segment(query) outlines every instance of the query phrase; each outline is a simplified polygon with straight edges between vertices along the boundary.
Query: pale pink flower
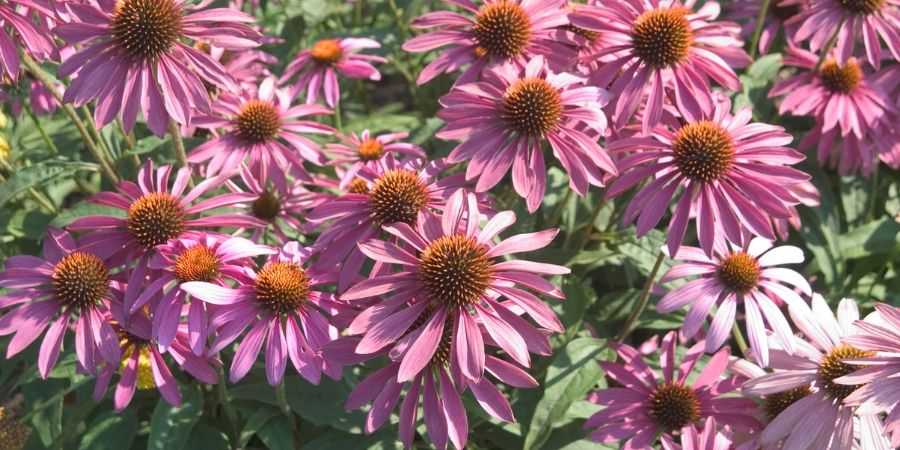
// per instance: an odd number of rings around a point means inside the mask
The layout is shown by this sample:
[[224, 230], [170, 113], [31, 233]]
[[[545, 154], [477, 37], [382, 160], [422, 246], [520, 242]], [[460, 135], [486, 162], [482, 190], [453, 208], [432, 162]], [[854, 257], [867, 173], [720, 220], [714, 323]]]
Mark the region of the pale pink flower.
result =
[[384, 134], [376, 136], [368, 130], [363, 130], [362, 134], [351, 133], [338, 135], [339, 143], [326, 144], [325, 150], [332, 155], [330, 163], [341, 168], [339, 187], [343, 190], [347, 188], [363, 167], [373, 167], [388, 154], [392, 154], [396, 158], [425, 158], [425, 152], [419, 145], [401, 141], [408, 137], [408, 133], [403, 132]]
[[657, 304], [658, 312], [669, 313], [690, 304], [691, 306], [681, 330], [686, 339], [696, 335], [715, 305], [717, 309], [706, 337], [706, 352], [712, 352], [720, 348], [728, 338], [734, 324], [738, 305], [743, 305], [750, 344], [762, 366], [768, 366], [767, 324], [784, 343], [783, 347], [792, 350], [792, 331], [779, 307], [779, 303], [805, 303], [794, 287], [807, 296], [812, 295], [811, 287], [805, 278], [796, 271], [778, 266], [785, 264], [798, 264], [804, 261], [803, 250], [794, 246], [773, 246], [772, 241], [754, 237], [746, 248], [723, 242], [715, 247], [712, 257], [708, 257], [700, 248], [681, 246], [674, 258], [685, 262], [673, 266], [661, 279], [662, 283], [687, 277], [691, 280], [667, 293]]
[[[319, 98], [324, 98], [326, 104], [333, 109], [340, 101], [340, 86], [338, 75], [351, 79], [366, 79], [377, 82], [382, 76], [372, 64], [387, 62], [385, 58], [378, 56], [358, 53], [362, 50], [379, 48], [380, 44], [374, 40], [366, 38], [335, 38], [318, 40], [311, 48], [302, 50], [286, 68], [279, 81], [281, 85], [290, 84], [292, 98], [305, 91], [305, 103], [316, 103]], [[296, 77], [294, 81], [289, 81]]]
[[676, 444], [673, 438], [668, 435], [662, 435], [661, 440], [663, 450], [731, 450], [735, 449], [732, 442], [727, 436], [717, 429], [717, 424], [714, 417], [708, 417], [705, 421], [702, 428], [698, 430], [694, 424], [689, 425], [681, 429], [680, 445]]
[[511, 63], [500, 65], [484, 73], [481, 81], [457, 85], [439, 101], [443, 107], [437, 115], [448, 124], [435, 135], [442, 139], [462, 141], [447, 157], [450, 163], [466, 162], [466, 179], [478, 179], [475, 190], [482, 193], [496, 186], [511, 170], [513, 188], [526, 201], [529, 212], [535, 212], [544, 199], [547, 171], [544, 160], [544, 147], [548, 146], [569, 176], [569, 187], [583, 197], [591, 185], [603, 186], [606, 175], [617, 175], [616, 165], [597, 141], [606, 128], [606, 119], [601, 109], [609, 98], [603, 89], [583, 84], [585, 80], [567, 73], [553, 73], [541, 55], [530, 60], [524, 68]]

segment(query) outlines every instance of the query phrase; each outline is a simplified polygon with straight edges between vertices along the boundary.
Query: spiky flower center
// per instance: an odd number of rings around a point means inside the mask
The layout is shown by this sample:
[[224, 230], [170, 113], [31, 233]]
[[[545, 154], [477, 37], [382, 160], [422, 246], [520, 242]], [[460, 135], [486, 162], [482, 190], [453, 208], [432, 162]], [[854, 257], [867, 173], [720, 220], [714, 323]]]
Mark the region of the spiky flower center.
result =
[[545, 80], [540, 78], [527, 78], [518, 80], [508, 88], [503, 100], [503, 116], [512, 128], [523, 135], [532, 136], [542, 136], [556, 128], [562, 116], [563, 106], [562, 100], [558, 90]]
[[220, 273], [221, 263], [213, 250], [202, 244], [199, 244], [192, 247], [185, 249], [176, 259], [173, 270], [176, 277], [180, 282], [200, 281], [205, 282], [210, 282], [218, 278]]
[[269, 190], [264, 190], [252, 204], [251, 209], [254, 216], [260, 219], [272, 222], [277, 217], [281, 210], [281, 203], [278, 197], [274, 193]]
[[878, 12], [885, 4], [887, 0], [837, 0], [838, 3], [848, 12], [855, 15], [869, 15]]
[[244, 140], [250, 143], [260, 143], [265, 142], [276, 137], [281, 127], [282, 123], [281, 117], [277, 108], [272, 102], [255, 99], [247, 102], [243, 105], [236, 119], [236, 130], [239, 137]]
[[433, 241], [420, 255], [419, 276], [430, 299], [437, 304], [450, 307], [460, 307], [476, 304], [481, 300], [492, 279], [492, 260], [486, 256], [487, 248], [470, 237], [458, 234], [441, 237]]
[[376, 180], [369, 193], [369, 200], [371, 213], [373, 220], [377, 226], [399, 222], [410, 224], [415, 223], [419, 212], [427, 205], [428, 195], [426, 186], [415, 172], [401, 169], [388, 171]]
[[861, 350], [852, 346], [846, 345], [840, 345], [835, 347], [826, 355], [822, 359], [819, 363], [819, 367], [817, 373], [821, 388], [829, 398], [840, 401], [846, 398], [857, 389], [861, 385], [846, 385], [835, 383], [834, 380], [849, 374], [861, 368], [860, 366], [849, 364], [844, 362], [845, 359], [855, 359], [866, 358], [874, 356], [873, 352]]
[[301, 307], [308, 298], [310, 291], [310, 280], [304, 269], [295, 263], [275, 261], [267, 263], [257, 275], [255, 287], [257, 301], [271, 312], [278, 314], [285, 314], [296, 310]]
[[325, 39], [316, 42], [311, 49], [310, 52], [311, 57], [317, 62], [321, 64], [333, 64], [339, 61], [343, 55], [343, 51], [340, 44], [340, 41], [336, 39]]
[[183, 9], [181, 5], [172, 0], [118, 0], [110, 24], [110, 29], [113, 39], [125, 52], [130, 57], [139, 59], [148, 60], [156, 59], [170, 50], [182, 35], [182, 25]]
[[743, 294], [748, 292], [757, 286], [761, 273], [760, 266], [755, 258], [744, 252], [734, 252], [723, 260], [717, 270], [717, 273], [720, 281], [731, 290]]
[[156, 388], [156, 384], [154, 380], [150, 349], [147, 342], [133, 337], [129, 337], [122, 340], [120, 344], [124, 350], [122, 359], [120, 363], [120, 377], [136, 351], [139, 353], [136, 369], [136, 379], [135, 383], [138, 390], [148, 390]]
[[22, 450], [25, 446], [31, 434], [31, 430], [29, 426], [15, 418], [7, 408], [0, 406], [0, 449], [5, 450]]
[[764, 398], [763, 403], [763, 408], [769, 420], [772, 420], [793, 404], [811, 393], [809, 386], [803, 386], [789, 390], [769, 395]]
[[105, 263], [97, 256], [86, 252], [76, 251], [65, 256], [55, 265], [51, 277], [55, 295], [66, 307], [80, 309], [97, 305], [104, 299], [109, 289], [109, 273]]
[[834, 93], [841, 93], [845, 94], [850, 93], [859, 86], [863, 78], [863, 73], [858, 63], [853, 59], [849, 59], [845, 64], [841, 65], [833, 60], [829, 60], [824, 63], [820, 70], [820, 78], [822, 82], [828, 90]]
[[185, 230], [185, 212], [178, 199], [168, 193], [154, 192], [144, 195], [133, 202], [128, 209], [126, 222], [127, 228], [133, 237], [145, 248], [149, 249], [179, 236]]
[[652, 420], [661, 428], [667, 431], [678, 430], [687, 425], [696, 422], [700, 419], [700, 402], [694, 390], [679, 383], [670, 382], [658, 386], [649, 397], [649, 414]]
[[374, 161], [380, 159], [384, 153], [384, 145], [378, 139], [370, 138], [362, 141], [358, 147], [358, 156], [363, 161]]
[[364, 179], [360, 178], [354, 178], [350, 183], [347, 188], [347, 192], [355, 194], [368, 194], [369, 190], [368, 183]]
[[678, 130], [673, 141], [672, 148], [674, 155], [674, 161], [679, 170], [685, 177], [698, 182], [711, 182], [720, 178], [731, 168], [734, 158], [735, 149], [731, 138], [727, 131], [719, 125], [711, 121], [700, 121], [687, 124]]
[[636, 19], [633, 25], [632, 34], [633, 47], [635, 55], [647, 64], [657, 68], [669, 67], [683, 62], [688, 55], [689, 49], [693, 42], [693, 32], [686, 16], [690, 12], [686, 8], [680, 7], [662, 8], [645, 12]]
[[519, 56], [525, 50], [531, 37], [531, 22], [527, 13], [520, 5], [512, 1], [502, 0], [502, 1], [483, 5], [475, 17], [475, 24], [472, 29], [478, 48], [477, 52], [487, 56], [508, 59]]

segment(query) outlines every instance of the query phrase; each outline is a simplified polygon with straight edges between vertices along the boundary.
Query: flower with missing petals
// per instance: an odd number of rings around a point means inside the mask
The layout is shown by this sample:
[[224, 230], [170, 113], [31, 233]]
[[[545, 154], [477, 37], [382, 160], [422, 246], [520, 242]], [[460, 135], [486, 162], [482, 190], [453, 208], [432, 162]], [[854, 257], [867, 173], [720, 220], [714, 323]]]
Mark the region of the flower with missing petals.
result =
[[576, 55], [574, 33], [560, 28], [569, 24], [566, 12], [567, 0], [546, 0], [532, 1], [510, 0], [487, 0], [478, 5], [468, 0], [445, 0], [451, 5], [461, 7], [465, 12], [438, 11], [425, 14], [412, 22], [412, 27], [429, 30], [437, 29], [411, 39], [403, 44], [403, 49], [410, 52], [424, 52], [443, 47], [449, 47], [423, 69], [416, 82], [421, 85], [430, 81], [442, 73], [454, 72], [466, 67], [457, 80], [457, 84], [477, 81], [484, 70], [496, 65], [510, 63], [521, 66], [538, 56], [548, 58], [554, 67], [566, 67], [573, 62]]
[[122, 411], [128, 406], [137, 390], [158, 390], [164, 400], [175, 407], [181, 404], [181, 394], [178, 387], [178, 383], [163, 355], [168, 354], [185, 371], [200, 381], [207, 384], [217, 384], [218, 376], [209, 358], [193, 354], [189, 347], [187, 326], [180, 326], [178, 332], [164, 354], [158, 347], [158, 342], [151, 337], [151, 320], [144, 312], [128, 316], [127, 325], [122, 325], [124, 317], [117, 313], [107, 318], [117, 335], [116, 341], [122, 352], [121, 360], [105, 366], [98, 375], [94, 391], [94, 399], [98, 401], [104, 396], [114, 375], [118, 374], [119, 378], [115, 388], [113, 403], [116, 411]]
[[200, 231], [223, 227], [264, 227], [264, 222], [244, 214], [224, 213], [201, 217], [200, 213], [245, 201], [247, 197], [241, 194], [223, 194], [200, 201], [200, 196], [221, 185], [225, 179], [220, 177], [210, 178], [187, 190], [191, 172], [188, 168], [179, 168], [171, 188], [169, 182], [172, 166], [162, 166], [155, 170], [149, 159], [138, 173], [138, 182], [124, 181], [118, 185], [119, 192], [102, 192], [95, 195], [89, 200], [93, 203], [123, 210], [126, 216], [87, 216], [77, 219], [69, 225], [67, 229], [88, 232], [82, 239], [84, 245], [96, 254], [109, 259], [114, 266], [134, 264], [129, 277], [125, 308], [129, 311], [133, 310], [130, 302], [137, 299], [147, 272], [147, 263], [154, 254], [157, 246], [175, 239], [198, 236]]
[[[497, 346], [519, 364], [528, 368], [530, 361], [529, 352], [546, 354], [550, 351], [547, 335], [552, 332], [563, 332], [563, 326], [552, 309], [533, 292], [561, 299], [563, 293], [543, 276], [569, 274], [569, 269], [558, 265], [503, 258], [508, 255], [537, 250], [547, 246], [558, 233], [556, 229], [517, 235], [495, 242], [497, 235], [515, 222], [515, 215], [509, 211], [498, 213], [482, 226], [475, 194], [458, 191], [447, 203], [441, 216], [423, 216], [413, 225], [401, 222], [383, 226], [384, 231], [398, 239], [398, 243], [374, 239], [359, 244], [360, 250], [378, 264], [396, 267], [394, 271], [385, 270], [353, 286], [341, 295], [341, 300], [354, 301], [376, 297], [383, 298], [359, 314], [347, 330], [350, 334], [363, 336], [355, 350], [359, 354], [371, 354], [390, 348], [392, 358], [401, 362], [395, 378], [401, 383], [415, 379], [427, 369], [437, 354], [441, 359], [456, 358], [463, 376], [476, 382], [482, 379], [485, 367], [486, 345]], [[447, 347], [440, 347], [443, 338], [450, 342]], [[529, 316], [538, 326], [533, 325], [521, 315]]]
[[591, 185], [603, 187], [605, 176], [617, 174], [616, 165], [597, 141], [606, 128], [606, 119], [601, 109], [607, 102], [607, 91], [584, 84], [584, 79], [565, 73], [554, 73], [546, 66], [544, 57], [538, 56], [529, 61], [524, 70], [513, 64], [504, 64], [485, 73], [481, 81], [456, 86], [439, 101], [443, 107], [437, 115], [448, 124], [436, 135], [443, 139], [462, 141], [448, 156], [448, 162], [467, 162], [466, 179], [477, 179], [476, 192], [484, 192], [496, 185], [511, 171], [513, 187], [520, 196], [526, 199], [528, 210], [533, 213], [543, 201], [546, 183], [545, 147], [551, 148], [553, 154], [568, 174], [570, 189], [583, 196]]
[[369, 130], [365, 130], [359, 135], [352, 133], [339, 136], [340, 142], [326, 145], [326, 151], [332, 154], [331, 164], [335, 165], [343, 169], [340, 175], [340, 189], [346, 189], [355, 178], [363, 167], [373, 167], [388, 154], [392, 154], [395, 158], [399, 157], [408, 158], [425, 158], [425, 152], [419, 145], [401, 141], [409, 136], [405, 132], [385, 134], [374, 136]]
[[0, 287], [8, 290], [0, 296], [0, 308], [8, 311], [0, 319], [0, 336], [13, 335], [6, 349], [7, 359], [19, 353], [46, 331], [37, 359], [38, 371], [42, 378], [47, 378], [57, 361], [66, 331], [74, 324], [76, 356], [82, 369], [93, 374], [102, 360], [112, 363], [118, 363], [120, 356], [114, 331], [104, 318], [110, 309], [118, 308], [121, 301], [120, 288], [112, 278], [109, 262], [80, 245], [68, 233], [51, 228], [44, 240], [42, 257], [22, 255], [9, 257], [5, 262], [6, 269], [0, 274]]
[[760, 435], [760, 442], [763, 447], [780, 444], [782, 450], [857, 449], [864, 450], [888, 449], [880, 417], [860, 415], [854, 406], [846, 406], [843, 401], [861, 386], [838, 384], [836, 380], [852, 373], [860, 367], [855, 362], [875, 353], [855, 347], [844, 339], [853, 332], [853, 324], [859, 317], [856, 303], [850, 299], [841, 300], [836, 316], [822, 297], [816, 293], [812, 300], [812, 309], [805, 303], [799, 302], [788, 304], [791, 318], [804, 337], [791, 336], [794, 350], [791, 354], [781, 346], [781, 338], [771, 340], [770, 345], [772, 372], [752, 379], [744, 383], [742, 389], [744, 393], [779, 401], [772, 405], [772, 412], [776, 413]]
[[140, 110], [152, 132], [158, 135], [165, 134], [170, 118], [181, 125], [190, 125], [196, 110], [210, 110], [210, 98], [204, 81], [227, 91], [236, 91], [237, 85], [221, 64], [191, 45], [190, 41], [203, 41], [225, 49], [239, 50], [259, 46], [260, 35], [249, 26], [255, 19], [239, 11], [227, 8], [206, 8], [209, 2], [192, 5], [190, 0], [119, 0], [94, 2], [66, 2], [60, 7], [73, 19], [56, 27], [54, 31], [70, 45], [78, 45], [78, 51], [64, 60], [58, 71], [60, 77], [72, 75], [75, 79], [66, 90], [65, 101], [79, 106], [96, 99], [94, 120], [98, 128], [108, 124], [117, 116], [121, 118], [126, 131], [131, 131]]
[[372, 39], [362, 38], [336, 38], [318, 40], [311, 48], [302, 50], [285, 69], [279, 84], [291, 84], [291, 97], [296, 97], [299, 93], [305, 92], [305, 103], [316, 103], [319, 98], [323, 98], [329, 107], [334, 107], [340, 102], [340, 88], [338, 75], [353, 79], [367, 79], [375, 82], [381, 79], [381, 75], [372, 63], [386, 63], [386, 58], [373, 55], [359, 54], [360, 50], [378, 48], [380, 44]]
[[678, 127], [658, 127], [650, 136], [622, 138], [608, 144], [609, 149], [622, 155], [617, 162], [621, 173], [605, 193], [610, 197], [617, 196], [632, 187], [649, 180], [629, 202], [622, 219], [626, 223], [636, 222], [638, 236], [643, 235], [658, 224], [668, 210], [669, 202], [680, 193], [668, 229], [667, 244], [670, 256], [676, 254], [685, 235], [690, 217], [695, 217], [697, 237], [705, 253], [711, 256], [715, 239], [725, 238], [734, 243], [743, 244], [751, 234], [774, 240], [773, 220], [792, 218], [792, 207], [802, 202], [791, 186], [809, 182], [810, 176], [790, 166], [804, 160], [803, 155], [786, 146], [794, 139], [782, 127], [752, 122], [751, 109], [745, 108], [732, 115], [730, 102], [726, 100], [717, 104], [713, 114], [696, 116], [685, 110], [680, 111], [685, 121]]
[[245, 266], [246, 279], [233, 288], [202, 281], [185, 282], [180, 286], [193, 297], [216, 306], [209, 323], [211, 330], [216, 330], [215, 339], [209, 351], [212, 355], [231, 344], [249, 327], [235, 354], [230, 370], [230, 382], [236, 382], [246, 376], [256, 361], [261, 350], [265, 345], [265, 364], [267, 380], [273, 386], [281, 383], [289, 360], [300, 375], [311, 383], [318, 384], [323, 373], [334, 379], [340, 379], [342, 367], [329, 361], [323, 354], [324, 346], [338, 337], [338, 330], [332, 323], [330, 317], [334, 311], [344, 308], [329, 293], [322, 290], [324, 284], [334, 282], [333, 274], [316, 272], [305, 267], [311, 252], [294, 241], [287, 244], [257, 271]]
[[277, 171], [286, 171], [303, 180], [309, 181], [310, 177], [303, 165], [304, 160], [322, 166], [326, 161], [319, 145], [302, 134], [330, 135], [334, 132], [333, 128], [313, 121], [300, 119], [308, 116], [330, 114], [330, 110], [318, 105], [291, 106], [291, 99], [286, 91], [275, 89], [274, 78], [266, 78], [255, 92], [245, 91], [242, 95], [222, 94], [213, 107], [212, 115], [197, 117], [194, 123], [199, 127], [214, 130], [222, 129], [223, 133], [193, 149], [187, 159], [192, 164], [206, 163], [205, 175], [230, 174], [238, 170], [244, 162], [264, 180]]
[[597, 56], [612, 54], [618, 56], [592, 73], [590, 79], [592, 85], [609, 88], [612, 96], [617, 99], [612, 116], [617, 130], [625, 126], [643, 103], [642, 128], [646, 135], [662, 118], [666, 96], [673, 97], [677, 107], [695, 117], [713, 112], [715, 103], [709, 84], [710, 79], [732, 91], [740, 89], [740, 82], [733, 69], [749, 65], [750, 59], [742, 48], [743, 42], [739, 39], [740, 27], [737, 23], [716, 21], [720, 7], [717, 2], [708, 1], [698, 10], [693, 10], [697, 3], [693, 0], [665, 0], [658, 2], [602, 2], [598, 4], [579, 7], [571, 17], [572, 23], [581, 28], [602, 33], [608, 44]]
[[729, 349], [722, 349], [710, 358], [697, 376], [688, 380], [703, 353], [705, 345], [702, 340], [686, 351], [680, 364], [676, 366], [676, 332], [668, 332], [662, 341], [660, 351], [661, 378], [651, 370], [638, 350], [628, 345], [619, 345], [616, 350], [622, 362], [600, 362], [607, 376], [618, 385], [592, 393], [588, 400], [605, 408], [593, 415], [584, 423], [584, 427], [594, 429], [590, 434], [591, 440], [601, 443], [625, 441], [625, 448], [647, 450], [653, 449], [658, 437], [663, 436], [671, 442], [673, 433], [681, 431], [685, 427], [696, 426], [711, 417], [720, 423], [741, 431], [756, 430], [760, 423], [750, 414], [756, 404], [751, 400], [728, 395], [739, 388], [738, 378], [724, 375], [729, 358]]
[[793, 270], [776, 266], [784, 264], [798, 264], [804, 261], [803, 251], [799, 247], [787, 246], [773, 247], [772, 242], [761, 238], [753, 238], [746, 248], [727, 243], [716, 246], [712, 257], [707, 257], [700, 248], [682, 246], [673, 258], [684, 261], [672, 267], [661, 279], [662, 283], [686, 277], [696, 277], [666, 294], [657, 305], [658, 312], [666, 314], [691, 304], [682, 329], [683, 336], [690, 338], [697, 334], [713, 307], [717, 308], [706, 338], [706, 352], [714, 352], [725, 343], [734, 325], [738, 305], [743, 305], [750, 344], [761, 364], [767, 367], [769, 360], [766, 323], [783, 342], [783, 347], [792, 350], [792, 331], [779, 307], [780, 303], [804, 303], [803, 298], [793, 288], [808, 296], [812, 294], [810, 285], [802, 275]]
[[837, 39], [834, 47], [839, 61], [845, 61], [853, 56], [859, 42], [863, 43], [866, 56], [871, 66], [880, 67], [882, 56], [881, 40], [886, 44], [895, 61], [900, 59], [900, 7], [896, 0], [808, 0], [808, 6], [786, 23], [798, 27], [792, 37], [796, 42], [809, 41], [810, 51], [817, 53], [828, 46], [836, 32]]

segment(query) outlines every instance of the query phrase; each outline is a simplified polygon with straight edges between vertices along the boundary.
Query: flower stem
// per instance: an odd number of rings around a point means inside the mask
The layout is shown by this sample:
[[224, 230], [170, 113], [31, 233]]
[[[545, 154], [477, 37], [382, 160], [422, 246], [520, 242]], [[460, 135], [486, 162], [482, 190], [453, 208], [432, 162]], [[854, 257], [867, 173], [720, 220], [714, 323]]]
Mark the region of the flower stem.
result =
[[836, 43], [840, 30], [843, 25], [843, 21], [841, 21], [836, 28], [834, 32], [825, 45], [820, 51], [821, 52], [818, 59], [813, 71], [817, 73], [823, 64], [827, 57], [829, 53]]
[[288, 421], [292, 432], [292, 440], [295, 445], [299, 442], [298, 429], [293, 412], [287, 400], [285, 382], [283, 381], [275, 387], [276, 391], [276, 396], [277, 402]]
[[60, 105], [65, 113], [78, 130], [89, 151], [101, 166], [102, 173], [114, 184], [118, 184], [120, 179], [110, 162], [105, 157], [99, 146], [95, 143], [87, 129], [72, 106], [64, 103], [62, 95], [55, 89], [55, 80], [46, 72], [29, 56], [23, 53], [21, 59], [22, 63], [31, 74], [39, 81], [45, 85]]
[[177, 163], [179, 167], [187, 167], [187, 157], [184, 144], [178, 123], [170, 119], [168, 126], [168, 131], [172, 139]]
[[223, 367], [218, 367], [218, 378], [217, 388], [218, 398], [226, 417], [232, 431], [231, 435], [232, 445], [236, 449], [240, 438], [239, 420], [236, 412], [231, 403], [229, 394], [228, 393], [224, 369]]
[[762, 0], [759, 12], [756, 19], [755, 28], [752, 37], [749, 53], [751, 60], [756, 60], [758, 46], [761, 35], [770, 6], [771, 0]]
[[42, 139], [50, 150], [55, 154], [59, 154], [59, 151], [55, 144], [46, 132], [38, 119], [33, 112], [30, 107], [26, 105], [24, 109], [26, 113], [32, 121], [36, 127]]
[[342, 112], [340, 104], [340, 100], [339, 98], [335, 105], [334, 110], [334, 123], [335, 127], [339, 132], [343, 132], [342, 116]]
[[739, 350], [744, 357], [748, 357], [748, 346], [740, 329], [736, 321], [733, 326], [732, 333], [736, 344]]
[[631, 314], [627, 319], [625, 324], [616, 340], [618, 342], [623, 342], [633, 330], [637, 321], [645, 310], [649, 302], [650, 291], [652, 287], [658, 272], [666, 255], [660, 250], [652, 270], [649, 274], [638, 301], [637, 306], [633, 309]]
[[596, 204], [586, 225], [584, 226], [581, 237], [576, 248], [580, 249], [590, 241], [590, 237], [591, 233], [594, 229], [594, 222], [595, 222], [606, 203], [605, 197], [599, 200]]

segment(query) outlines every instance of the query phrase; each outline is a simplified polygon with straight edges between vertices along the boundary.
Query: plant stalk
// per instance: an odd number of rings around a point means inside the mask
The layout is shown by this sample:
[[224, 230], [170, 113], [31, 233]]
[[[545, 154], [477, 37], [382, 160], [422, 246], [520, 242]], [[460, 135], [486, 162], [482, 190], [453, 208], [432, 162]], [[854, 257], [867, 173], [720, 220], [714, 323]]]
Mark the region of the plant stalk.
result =
[[665, 255], [661, 249], [645, 284], [637, 305], [627, 319], [625, 324], [616, 341], [621, 343], [631, 334], [636, 323], [646, 308], [649, 302], [650, 292], [662, 263], [665, 258]]

